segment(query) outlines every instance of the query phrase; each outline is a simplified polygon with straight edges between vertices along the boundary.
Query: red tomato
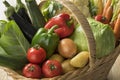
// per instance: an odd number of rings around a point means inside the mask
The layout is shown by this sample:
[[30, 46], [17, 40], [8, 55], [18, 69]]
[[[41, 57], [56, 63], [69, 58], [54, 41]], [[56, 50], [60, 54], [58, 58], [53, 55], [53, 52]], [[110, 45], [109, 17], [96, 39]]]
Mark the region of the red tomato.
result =
[[39, 47], [32, 47], [28, 50], [27, 54], [27, 58], [29, 61], [29, 62], [37, 64], [41, 63], [45, 60], [46, 56], [46, 52], [43, 48]]
[[55, 60], [48, 60], [43, 64], [42, 69], [42, 71], [44, 76], [49, 78], [52, 77], [57, 76], [61, 74], [62, 74], [63, 70], [62, 69], [61, 63]]
[[35, 64], [30, 63], [26, 65], [23, 69], [23, 74], [25, 77], [32, 78], [40, 78], [41, 76], [42, 75], [40, 66], [36, 64]]
[[107, 19], [103, 16], [101, 15], [97, 15], [96, 17], [95, 15], [95, 20], [103, 23], [106, 24], [108, 23]]

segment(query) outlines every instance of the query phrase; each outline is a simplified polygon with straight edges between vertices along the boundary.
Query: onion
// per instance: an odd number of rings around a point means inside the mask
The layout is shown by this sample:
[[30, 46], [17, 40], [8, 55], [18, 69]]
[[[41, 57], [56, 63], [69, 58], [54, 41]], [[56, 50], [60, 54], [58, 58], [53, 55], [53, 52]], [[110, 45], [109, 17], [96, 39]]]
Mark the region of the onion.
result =
[[60, 54], [61, 55], [66, 58], [72, 58], [77, 52], [77, 45], [72, 41], [74, 40], [67, 38], [62, 39], [59, 43], [58, 47], [58, 51]]

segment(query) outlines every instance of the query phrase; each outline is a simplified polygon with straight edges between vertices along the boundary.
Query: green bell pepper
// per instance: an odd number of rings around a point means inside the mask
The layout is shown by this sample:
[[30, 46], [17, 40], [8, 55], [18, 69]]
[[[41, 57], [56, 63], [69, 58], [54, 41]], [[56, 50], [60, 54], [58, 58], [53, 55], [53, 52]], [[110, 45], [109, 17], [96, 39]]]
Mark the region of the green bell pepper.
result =
[[54, 34], [54, 29], [58, 26], [55, 26], [51, 28], [52, 29], [47, 30], [44, 28], [40, 28], [33, 38], [32, 41], [31, 45], [34, 46], [37, 44], [39, 44], [41, 47], [45, 49], [47, 54], [46, 55], [48, 59], [54, 52], [58, 44], [60, 39], [59, 37], [55, 32]]

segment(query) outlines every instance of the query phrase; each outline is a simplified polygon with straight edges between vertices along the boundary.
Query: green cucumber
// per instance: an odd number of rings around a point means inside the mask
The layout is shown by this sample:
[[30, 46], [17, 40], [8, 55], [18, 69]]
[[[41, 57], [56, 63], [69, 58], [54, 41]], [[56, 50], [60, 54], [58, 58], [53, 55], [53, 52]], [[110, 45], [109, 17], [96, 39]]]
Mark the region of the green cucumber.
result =
[[36, 29], [38, 29], [42, 27], [44, 27], [45, 23], [46, 23], [45, 19], [42, 14], [41, 11], [40, 11], [38, 6], [35, 0], [25, 0], [26, 4], [27, 7], [30, 14], [33, 25]]

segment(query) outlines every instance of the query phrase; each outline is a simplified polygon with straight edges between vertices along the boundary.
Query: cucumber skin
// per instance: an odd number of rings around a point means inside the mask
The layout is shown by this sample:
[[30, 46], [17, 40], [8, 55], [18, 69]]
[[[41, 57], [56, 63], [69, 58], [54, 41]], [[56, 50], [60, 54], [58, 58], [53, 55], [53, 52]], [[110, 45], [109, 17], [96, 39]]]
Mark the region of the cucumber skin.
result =
[[37, 29], [41, 28], [42, 26], [43, 28], [46, 22], [44, 17], [39, 9], [39, 8], [35, 0], [26, 0], [26, 5], [28, 9], [31, 19], [32, 22], [34, 27]]

